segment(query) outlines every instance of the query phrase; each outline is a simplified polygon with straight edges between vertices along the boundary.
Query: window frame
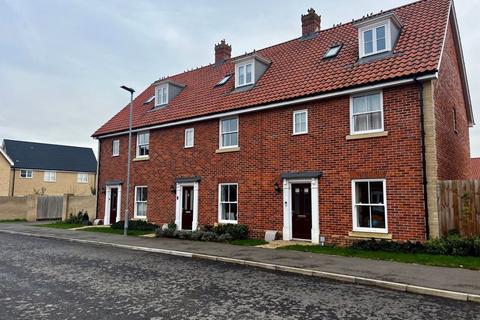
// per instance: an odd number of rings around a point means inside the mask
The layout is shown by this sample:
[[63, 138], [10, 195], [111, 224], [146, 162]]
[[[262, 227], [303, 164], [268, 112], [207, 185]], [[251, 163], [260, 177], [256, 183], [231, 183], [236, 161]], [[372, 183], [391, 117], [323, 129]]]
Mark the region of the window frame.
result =
[[[27, 169], [21, 169], [20, 172], [20, 178], [23, 179], [32, 179], [33, 177], [33, 170]], [[22, 176], [22, 172], [25, 172], [25, 176], [23, 178]], [[30, 173], [30, 175], [27, 174]]]
[[[134, 218], [137, 219], [142, 219], [146, 220], [148, 215], [148, 186], [144, 185], [138, 185], [140, 186], [135, 186], [134, 199]], [[138, 201], [137, 198], [138, 188], [143, 188], [147, 189], [147, 200], [145, 201]], [[139, 216], [138, 214], [137, 203], [145, 203], [147, 207], [145, 214], [145, 216]]]
[[[355, 135], [372, 133], [383, 132], [384, 130], [384, 108], [383, 91], [370, 91], [364, 92], [350, 96], [350, 135]], [[360, 113], [354, 114], [353, 112], [354, 102], [354, 98], [365, 96], [374, 95], [379, 93], [380, 97], [380, 103], [381, 123], [381, 127], [378, 129], [376, 129], [357, 131], [354, 130], [354, 115], [360, 114], [364, 114], [373, 113], [378, 111]]]
[[[118, 139], [116, 139], [112, 141], [112, 157], [116, 157], [119, 156], [120, 152], [120, 140]], [[116, 145], [116, 149], [115, 151], [115, 147]]]
[[[89, 177], [88, 173], [82, 172], [77, 172], [77, 183], [87, 184], [89, 181]], [[84, 177], [86, 177], [86, 180], [82, 180], [79, 178], [83, 176]]]
[[[300, 110], [297, 110], [293, 111], [292, 116], [293, 126], [292, 131], [293, 129], [293, 134], [291, 135], [297, 135], [308, 134], [308, 109], [304, 109]], [[306, 122], [305, 131], [303, 132], [296, 132], [295, 125], [295, 116], [298, 114], [302, 114], [300, 113], [305, 113], [305, 124]]]
[[[238, 224], [239, 212], [239, 187], [238, 183], [230, 183], [224, 182], [226, 183], [219, 183], [218, 186], [218, 222], [221, 224]], [[235, 203], [237, 207], [237, 220], [226, 220], [222, 219], [222, 203], [228, 203], [230, 204]], [[226, 201], [221, 202], [221, 198], [222, 186], [229, 186], [231, 185], [235, 185], [236, 187], [236, 202]]]
[[[169, 88], [168, 84], [162, 84], [164, 85], [159, 85], [155, 87], [155, 107], [163, 106], [168, 104], [169, 98]], [[162, 99], [160, 102], [159, 99], [159, 94], [158, 94], [161, 89], [162, 91]], [[163, 101], [163, 94], [163, 90], [165, 90], [165, 101]]]
[[[355, 179], [351, 180], [352, 198], [352, 227], [353, 231], [363, 232], [380, 233], [388, 233], [388, 216], [387, 203], [386, 178], [377, 178], [375, 179]], [[356, 202], [356, 191], [355, 186], [357, 182], [382, 182], [383, 186], [383, 204], [374, 204], [370, 203], [370, 186], [369, 189], [369, 204], [361, 204], [367, 206], [383, 206], [384, 210], [385, 228], [371, 228], [361, 227], [357, 226], [358, 222], [357, 212], [356, 208], [358, 204]]]
[[[360, 58], [368, 57], [382, 53], [392, 51], [391, 32], [391, 24], [390, 20], [385, 20], [387, 21], [382, 21], [377, 23], [365, 26], [359, 29], [359, 35], [358, 33], [359, 41], [359, 52]], [[385, 27], [385, 50], [377, 50], [377, 44], [376, 29], [383, 26]], [[372, 30], [372, 49], [373, 49], [372, 53], [365, 53], [364, 40], [364, 33]]]
[[[235, 87], [237, 88], [255, 84], [255, 61], [254, 59], [242, 62], [236, 64], [235, 69]], [[251, 64], [252, 68], [252, 75], [251, 82], [247, 83], [246, 74], [246, 66]], [[242, 84], [240, 84], [240, 73], [239, 69], [244, 66], [245, 74], [245, 82]]]
[[[184, 134], [184, 148], [190, 148], [194, 147], [194, 137], [195, 135], [194, 128], [186, 128]], [[190, 131], [192, 134], [192, 138], [191, 145], [186, 144], [188, 143], [187, 136]]]
[[[149, 140], [150, 132], [151, 131], [140, 131], [142, 132], [138, 132], [136, 138], [136, 158], [148, 158], [149, 156], [149, 145], [150, 138]], [[147, 145], [148, 147], [148, 154], [144, 155], [140, 155], [139, 153], [140, 149], [139, 139], [141, 135], [145, 135], [143, 134], [148, 134], [148, 144], [144, 144], [140, 145], [143, 146]]]
[[[237, 116], [233, 117], [228, 117], [219, 119], [219, 149], [225, 149], [238, 148], [239, 146], [239, 117]], [[235, 131], [231, 131], [224, 133], [226, 134], [230, 134], [236, 132], [237, 134], [237, 141], [236, 145], [224, 146], [223, 147], [223, 143], [222, 134], [224, 134], [222, 131], [222, 122], [228, 120], [234, 120], [232, 119], [236, 119], [237, 123], [237, 130]]]
[[[56, 171], [44, 171], [44, 182], [54, 182], [58, 181], [56, 179]], [[47, 180], [47, 174], [53, 174], [53, 180]]]

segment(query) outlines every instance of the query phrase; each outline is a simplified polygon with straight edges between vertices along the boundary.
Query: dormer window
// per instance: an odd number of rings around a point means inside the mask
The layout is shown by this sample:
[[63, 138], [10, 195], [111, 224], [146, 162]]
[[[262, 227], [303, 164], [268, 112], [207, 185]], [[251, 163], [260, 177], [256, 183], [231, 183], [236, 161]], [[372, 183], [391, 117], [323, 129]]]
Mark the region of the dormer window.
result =
[[373, 27], [363, 28], [361, 30], [361, 57], [363, 57], [385, 52], [391, 51], [391, 41], [387, 38], [390, 33], [390, 24], [388, 20], [380, 25], [377, 25]]
[[260, 78], [266, 71], [271, 62], [268, 60], [255, 53], [235, 59], [235, 88], [244, 87], [248, 89], [257, 82]]
[[157, 87], [156, 86], [155, 102], [155, 107], [165, 105], [168, 103], [168, 84], [164, 84]]
[[395, 13], [391, 12], [389, 13], [376, 15], [365, 18], [354, 23], [354, 24], [358, 29], [359, 55], [360, 60], [362, 58], [393, 51], [395, 45], [400, 35], [402, 25]]
[[254, 64], [253, 60], [251, 61], [240, 64], [238, 64], [236, 68], [237, 70], [237, 87], [238, 87], [255, 83], [254, 82], [253, 75]]
[[186, 86], [182, 84], [176, 82], [169, 79], [163, 79], [154, 83], [155, 89], [155, 108], [163, 107], [169, 104], [177, 95], [181, 93]]

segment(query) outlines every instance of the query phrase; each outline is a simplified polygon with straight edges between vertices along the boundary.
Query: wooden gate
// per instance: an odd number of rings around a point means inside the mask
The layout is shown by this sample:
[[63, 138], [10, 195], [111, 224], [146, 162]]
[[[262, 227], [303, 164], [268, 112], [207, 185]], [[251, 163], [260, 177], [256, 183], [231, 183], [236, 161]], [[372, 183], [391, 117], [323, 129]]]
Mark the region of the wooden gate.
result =
[[62, 219], [63, 203], [63, 196], [39, 196], [37, 202], [37, 220], [48, 219]]
[[440, 231], [442, 236], [447, 236], [449, 231], [454, 230], [465, 236], [480, 235], [480, 180], [453, 180], [449, 181], [440, 181], [438, 184], [438, 204]]

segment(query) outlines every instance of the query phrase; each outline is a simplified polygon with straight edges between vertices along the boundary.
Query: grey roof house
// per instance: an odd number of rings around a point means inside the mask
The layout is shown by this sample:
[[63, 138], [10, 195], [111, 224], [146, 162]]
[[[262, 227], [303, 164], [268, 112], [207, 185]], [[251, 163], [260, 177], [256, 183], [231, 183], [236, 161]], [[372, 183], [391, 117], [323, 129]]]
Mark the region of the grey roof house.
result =
[[3, 182], [0, 186], [0, 195], [21, 196], [32, 194], [61, 195], [65, 194], [84, 195], [91, 195], [94, 191], [96, 180], [97, 160], [91, 148], [12, 140], [4, 139], [0, 160], [0, 178]]

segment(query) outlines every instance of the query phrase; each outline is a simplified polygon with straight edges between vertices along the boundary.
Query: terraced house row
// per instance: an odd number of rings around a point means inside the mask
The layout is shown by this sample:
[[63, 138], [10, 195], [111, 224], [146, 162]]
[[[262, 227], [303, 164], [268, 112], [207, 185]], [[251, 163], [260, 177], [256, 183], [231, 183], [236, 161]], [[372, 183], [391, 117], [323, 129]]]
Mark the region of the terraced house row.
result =
[[[301, 37], [236, 57], [231, 57], [231, 46], [223, 40], [215, 46], [215, 62], [207, 66], [157, 80], [136, 97], [133, 103], [132, 183], [130, 209], [132, 219], [143, 219], [160, 224], [174, 221], [179, 229], [194, 230], [200, 226], [221, 223], [247, 224], [253, 236], [263, 236], [267, 230], [275, 230], [285, 240], [302, 239], [317, 243], [322, 242], [343, 244], [361, 237], [401, 240], [421, 240], [438, 235], [437, 180], [468, 178], [470, 174], [469, 129], [474, 123], [457, 22], [453, 2], [448, 0], [423, 0], [324, 29], [319, 15], [312, 9], [301, 17]], [[129, 110], [127, 105], [93, 134], [99, 141], [99, 171], [98, 216], [107, 224], [120, 220], [125, 206]]]

